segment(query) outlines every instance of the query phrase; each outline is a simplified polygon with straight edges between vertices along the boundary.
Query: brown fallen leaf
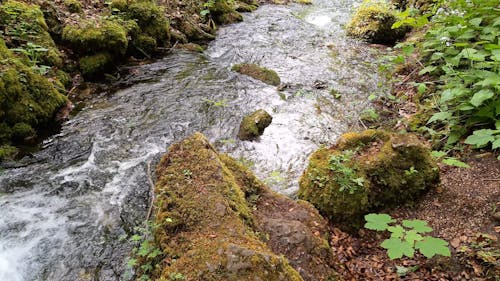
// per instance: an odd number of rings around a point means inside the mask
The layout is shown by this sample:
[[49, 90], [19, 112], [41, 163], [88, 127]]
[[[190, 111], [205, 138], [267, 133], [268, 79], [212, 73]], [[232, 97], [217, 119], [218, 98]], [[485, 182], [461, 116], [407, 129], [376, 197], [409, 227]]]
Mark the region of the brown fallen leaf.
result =
[[460, 246], [461, 240], [460, 238], [454, 238], [450, 243], [451, 246], [455, 248], [458, 248]]

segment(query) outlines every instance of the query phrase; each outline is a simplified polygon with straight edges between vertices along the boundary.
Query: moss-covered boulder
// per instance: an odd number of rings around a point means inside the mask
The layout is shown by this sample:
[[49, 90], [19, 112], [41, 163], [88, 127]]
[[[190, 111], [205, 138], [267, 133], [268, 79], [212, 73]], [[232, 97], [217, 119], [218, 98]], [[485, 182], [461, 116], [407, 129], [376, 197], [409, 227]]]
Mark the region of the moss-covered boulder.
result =
[[272, 70], [262, 67], [256, 64], [242, 63], [244, 64], [237, 64], [233, 65], [232, 70], [251, 77], [255, 79], [259, 80], [267, 84], [277, 86], [281, 83], [280, 78], [276, 72]]
[[260, 109], [244, 117], [240, 125], [238, 134], [238, 138], [242, 140], [252, 140], [258, 137], [263, 134], [264, 130], [271, 124], [272, 120], [272, 116], [263, 109]]
[[99, 75], [110, 71], [113, 69], [113, 57], [109, 53], [105, 52], [101, 52], [96, 54], [88, 56], [85, 56], [79, 59], [79, 63], [80, 69], [84, 77], [91, 78], [98, 78]]
[[259, 5], [258, 1], [236, 1], [235, 4], [235, 10], [239, 12], [251, 12], [257, 9]]
[[99, 19], [83, 21], [77, 24], [65, 26], [63, 30], [62, 39], [69, 44], [70, 47], [81, 55], [91, 55], [100, 52], [106, 52], [118, 56], [125, 55], [128, 45], [127, 30], [123, 25], [116, 21], [102, 18], [97, 18]]
[[363, 215], [369, 212], [377, 211], [383, 208], [399, 205], [414, 201], [421, 195], [439, 183], [439, 169], [429, 150], [416, 136], [409, 134], [395, 134], [377, 130], [369, 130], [359, 133], [348, 133], [343, 135], [335, 146], [328, 148], [321, 148], [311, 156], [309, 165], [300, 180], [299, 198], [309, 201], [333, 221], [342, 224], [345, 229], [351, 230], [361, 226]]
[[114, 0], [111, 5], [114, 9], [121, 11], [119, 15], [126, 20], [131, 20], [137, 23], [139, 28], [134, 32], [130, 32], [131, 42], [129, 49], [130, 54], [141, 57], [152, 55], [156, 52], [158, 47], [164, 47], [168, 45], [170, 39], [169, 22], [165, 14], [165, 8], [156, 4], [155, 1], [143, 0], [132, 0], [128, 1], [120, 0]]
[[49, 80], [39, 74], [16, 58], [6, 46], [3, 40], [0, 37], [0, 60], [3, 62], [0, 65], [0, 121], [0, 143], [7, 143], [11, 140], [16, 141], [21, 141], [35, 135], [35, 130], [47, 125], [52, 122], [57, 111], [67, 103], [67, 98], [59, 92]]
[[128, 50], [129, 42], [129, 34], [139, 29], [137, 23], [132, 20], [108, 19], [99, 17], [95, 19], [82, 21], [77, 24], [68, 25], [63, 28], [62, 39], [74, 50], [79, 61], [79, 68], [85, 78], [99, 78], [102, 74], [113, 70], [113, 62], [124, 56]]
[[10, 48], [14, 48], [18, 49], [20, 55], [24, 55], [30, 62], [29, 64], [35, 64], [40, 63], [52, 66], [62, 66], [62, 57], [53, 40], [48, 31], [48, 27], [45, 21], [44, 16], [38, 5], [32, 5], [17, 1], [9, 0], [0, 5], [0, 29]]
[[18, 149], [12, 146], [8, 145], [0, 145], [0, 162], [6, 160], [10, 160], [14, 159], [18, 152]]
[[[182, 277], [186, 280], [220, 280], [235, 281], [254, 280], [283, 281], [306, 280], [326, 280], [334, 277], [335, 273], [329, 265], [332, 259], [328, 244], [322, 235], [326, 235], [327, 224], [315, 209], [305, 202], [298, 203], [272, 192], [259, 181], [246, 169], [229, 156], [218, 154], [203, 135], [197, 133], [183, 141], [171, 146], [168, 153], [161, 161], [157, 168], [156, 200], [154, 243], [161, 251], [162, 260], [152, 266], [147, 273], [151, 278], [168, 280], [172, 276]], [[142, 272], [143, 267], [139, 269], [139, 277]], [[274, 210], [271, 206], [278, 206]], [[266, 230], [273, 229], [272, 233]]]
[[396, 12], [389, 3], [384, 0], [365, 0], [359, 8], [355, 12], [350, 21], [346, 26], [346, 30], [349, 35], [365, 40], [371, 43], [386, 44], [392, 44], [404, 37], [409, 30], [408, 26], [402, 26], [392, 30], [392, 26], [398, 19]]
[[70, 13], [81, 13], [82, 11], [82, 7], [81, 3], [77, 0], [65, 0], [64, 3], [64, 4]]
[[235, 1], [220, 0], [214, 2], [214, 5], [210, 9], [210, 13], [217, 23], [223, 24], [227, 24], [237, 22], [243, 20], [242, 15], [236, 11], [237, 6], [235, 5]]

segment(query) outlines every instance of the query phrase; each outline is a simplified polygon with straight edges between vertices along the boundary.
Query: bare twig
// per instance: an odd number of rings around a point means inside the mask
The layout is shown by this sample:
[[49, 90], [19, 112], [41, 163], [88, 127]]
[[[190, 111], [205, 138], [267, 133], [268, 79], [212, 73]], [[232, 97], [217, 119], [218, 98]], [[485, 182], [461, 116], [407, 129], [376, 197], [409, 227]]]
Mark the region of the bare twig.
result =
[[147, 164], [147, 175], [148, 181], [150, 185], [150, 195], [151, 201], [150, 199], [150, 204], [147, 215], [146, 220], [149, 220], [151, 216], [154, 204], [155, 197], [154, 188], [154, 183], [152, 179], [151, 170], [151, 161], [148, 161]]

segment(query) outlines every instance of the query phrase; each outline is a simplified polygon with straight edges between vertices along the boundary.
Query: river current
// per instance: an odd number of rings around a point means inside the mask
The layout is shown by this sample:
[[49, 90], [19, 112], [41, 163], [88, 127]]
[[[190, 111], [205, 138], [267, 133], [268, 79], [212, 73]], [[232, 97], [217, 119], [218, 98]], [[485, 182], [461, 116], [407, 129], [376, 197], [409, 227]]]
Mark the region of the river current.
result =
[[[278, 192], [291, 196], [298, 190], [298, 178], [306, 166], [309, 155], [320, 146], [333, 144], [341, 133], [358, 128], [360, 113], [369, 108], [368, 95], [383, 92], [383, 79], [377, 74], [376, 53], [361, 42], [346, 37], [343, 29], [357, 0], [314, 0], [313, 5], [263, 6], [253, 13], [245, 14], [243, 22], [219, 28], [217, 37], [204, 53], [192, 53], [179, 50], [154, 63], [134, 68], [127, 80], [132, 85], [107, 96], [98, 95], [80, 112], [63, 125], [61, 132], [44, 141], [42, 150], [0, 172], [0, 281], [101, 280], [125, 280], [130, 273], [125, 266], [131, 245], [119, 236], [132, 233], [133, 227], [143, 223], [148, 208], [150, 192], [149, 178], [153, 178], [154, 166], [170, 145], [197, 131], [204, 133], [220, 151], [229, 153], [252, 169], [256, 175]], [[256, 142], [240, 141], [236, 137], [242, 116], [261, 108], [273, 115], [273, 122]], [[280, 75], [282, 83], [280, 89], [231, 71], [231, 65], [243, 62], [255, 63], [274, 70]]]

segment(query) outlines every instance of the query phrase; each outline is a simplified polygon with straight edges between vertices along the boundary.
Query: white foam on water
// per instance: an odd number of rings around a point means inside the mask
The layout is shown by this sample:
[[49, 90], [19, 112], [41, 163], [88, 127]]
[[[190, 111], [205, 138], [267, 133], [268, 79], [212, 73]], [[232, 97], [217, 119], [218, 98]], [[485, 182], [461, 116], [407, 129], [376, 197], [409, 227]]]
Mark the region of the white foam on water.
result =
[[319, 27], [325, 27], [328, 25], [332, 22], [332, 18], [330, 16], [326, 15], [309, 15], [304, 19], [309, 23], [310, 23]]

